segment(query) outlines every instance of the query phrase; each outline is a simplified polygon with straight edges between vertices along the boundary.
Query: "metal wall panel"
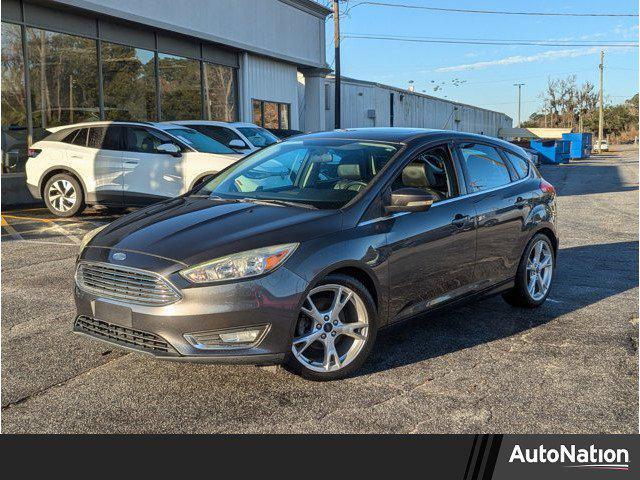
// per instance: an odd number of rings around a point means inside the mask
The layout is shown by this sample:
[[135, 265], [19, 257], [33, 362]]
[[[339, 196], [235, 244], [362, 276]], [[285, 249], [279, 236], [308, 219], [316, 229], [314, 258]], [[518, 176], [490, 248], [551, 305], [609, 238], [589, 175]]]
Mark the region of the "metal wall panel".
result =
[[291, 104], [291, 129], [297, 129], [299, 125], [298, 83], [296, 66], [286, 63], [273, 60], [268, 58], [249, 55], [247, 65], [242, 67], [247, 69], [245, 77], [247, 96], [244, 100], [244, 121], [251, 121], [251, 100], [254, 99], [285, 103]]
[[155, 35], [153, 31], [132, 27], [134, 26], [104, 20], [100, 20], [100, 35], [102, 39], [112, 42], [150, 50], [155, 50]]
[[[372, 83], [343, 78], [341, 85], [342, 108], [341, 123], [343, 128], [350, 128], [374, 126], [381, 127], [390, 126], [390, 94], [394, 93], [394, 126], [456, 130], [493, 136], [497, 136], [499, 129], [512, 126], [512, 119], [505, 114], [403, 90]], [[325, 111], [327, 129], [334, 127], [334, 104], [329, 103], [330, 109]], [[325, 80], [331, 91], [335, 88], [333, 78]], [[368, 110], [375, 110], [375, 120], [368, 117]]]
[[2, 21], [17, 22], [21, 22], [22, 18], [21, 8], [19, 0], [2, 0], [1, 5], [1, 17]]
[[89, 37], [97, 38], [97, 24], [96, 20], [85, 16], [56, 8], [51, 8], [41, 5], [26, 3], [25, 1], [24, 6], [25, 23], [36, 26], [43, 29]]

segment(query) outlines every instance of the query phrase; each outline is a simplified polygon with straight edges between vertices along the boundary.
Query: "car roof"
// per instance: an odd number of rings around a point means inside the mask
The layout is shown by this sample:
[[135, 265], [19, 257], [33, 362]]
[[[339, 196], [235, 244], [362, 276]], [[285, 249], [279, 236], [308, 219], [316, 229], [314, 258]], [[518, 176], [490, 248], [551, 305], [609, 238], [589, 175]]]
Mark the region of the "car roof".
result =
[[181, 125], [188, 125], [192, 124], [205, 125], [219, 126], [232, 127], [252, 127], [263, 128], [252, 123], [244, 122], [225, 122], [221, 121], [201, 120], [196, 119], [192, 120], [183, 120], [168, 122], [162, 122], [165, 123]]
[[46, 130], [52, 133], [67, 129], [97, 126], [120, 125], [131, 125], [148, 126], [152, 126], [156, 128], [163, 129], [168, 126], [164, 124], [159, 122], [148, 122], [126, 121], [92, 121], [90, 122], [84, 122], [53, 127], [46, 128]]
[[473, 139], [503, 143], [507, 145], [512, 145], [499, 139], [471, 133], [448, 130], [417, 128], [391, 127], [372, 127], [368, 128], [350, 128], [302, 135], [296, 137], [296, 140], [319, 138], [351, 139], [358, 140], [381, 141], [400, 143], [407, 143], [415, 139], [448, 138]]

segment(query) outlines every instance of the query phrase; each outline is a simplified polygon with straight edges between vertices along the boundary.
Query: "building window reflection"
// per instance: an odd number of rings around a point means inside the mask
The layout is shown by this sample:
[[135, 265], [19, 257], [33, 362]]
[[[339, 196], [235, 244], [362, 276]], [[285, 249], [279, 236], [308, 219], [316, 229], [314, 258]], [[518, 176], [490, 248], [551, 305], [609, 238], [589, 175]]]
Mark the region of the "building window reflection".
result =
[[95, 40], [32, 28], [27, 28], [27, 45], [34, 135], [34, 142], [46, 134], [45, 129], [49, 127], [99, 119], [97, 51]]
[[104, 115], [106, 120], [145, 121], [157, 121], [157, 103], [154, 58], [154, 52], [147, 50], [105, 42], [101, 42], [102, 73], [103, 79]]
[[159, 64], [159, 71], [161, 107], [161, 116], [163, 120], [171, 120], [194, 119], [202, 118], [201, 111], [201, 96], [200, 65], [199, 61], [166, 54], [158, 54]]
[[232, 122], [238, 120], [237, 105], [237, 89], [236, 72], [234, 68], [212, 64], [204, 62], [204, 77], [205, 119], [210, 120]]
[[265, 101], [264, 100], [252, 100], [253, 113], [252, 122], [267, 129], [289, 129], [290, 121], [290, 104]]
[[9, 173], [22, 172], [27, 159], [27, 140], [26, 103], [24, 81], [24, 60], [23, 56], [21, 27], [18, 25], [2, 22], [1, 31], [1, 102], [2, 114], [1, 118], [2, 132], [2, 173]]

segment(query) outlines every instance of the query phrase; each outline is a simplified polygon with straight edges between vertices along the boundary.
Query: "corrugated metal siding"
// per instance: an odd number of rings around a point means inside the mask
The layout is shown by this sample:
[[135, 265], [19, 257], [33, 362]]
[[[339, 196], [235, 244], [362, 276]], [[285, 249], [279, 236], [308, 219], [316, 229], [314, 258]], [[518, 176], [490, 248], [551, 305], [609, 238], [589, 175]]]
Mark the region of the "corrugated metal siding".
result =
[[[500, 129], [512, 127], [512, 119], [505, 114], [445, 100], [425, 96], [374, 84], [355, 82], [343, 79], [341, 84], [342, 112], [341, 122], [343, 128], [351, 128], [373, 126], [383, 127], [390, 126], [390, 94], [394, 93], [394, 127], [410, 127], [448, 129], [497, 136]], [[330, 110], [325, 111], [327, 129], [331, 129], [334, 123], [333, 97], [334, 79], [326, 79], [331, 93]], [[368, 113], [371, 109], [375, 110], [375, 119], [368, 118]]]
[[296, 66], [267, 58], [250, 55], [248, 57], [246, 78], [248, 82], [247, 89], [248, 98], [244, 99], [248, 114], [243, 120], [251, 122], [251, 100], [255, 99], [285, 103], [291, 104], [291, 129], [297, 129], [299, 125], [298, 74]]

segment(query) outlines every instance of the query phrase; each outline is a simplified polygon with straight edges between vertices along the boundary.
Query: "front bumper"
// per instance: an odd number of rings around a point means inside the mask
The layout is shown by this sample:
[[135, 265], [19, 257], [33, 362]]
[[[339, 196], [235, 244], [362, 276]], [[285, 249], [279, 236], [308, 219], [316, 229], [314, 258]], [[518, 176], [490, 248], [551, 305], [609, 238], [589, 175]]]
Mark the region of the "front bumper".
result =
[[[271, 364], [281, 363], [289, 351], [295, 325], [307, 285], [306, 281], [283, 267], [266, 276], [248, 281], [197, 287], [175, 276], [170, 279], [180, 290], [182, 297], [179, 301], [165, 306], [136, 305], [83, 290], [75, 285], [75, 295], [77, 311], [74, 331], [127, 349], [149, 354], [167, 360], [230, 363]], [[268, 332], [257, 345], [250, 347], [238, 347], [209, 349], [197, 348], [183, 336], [190, 333], [255, 326], [268, 325]], [[139, 255], [128, 254], [134, 261]]]

